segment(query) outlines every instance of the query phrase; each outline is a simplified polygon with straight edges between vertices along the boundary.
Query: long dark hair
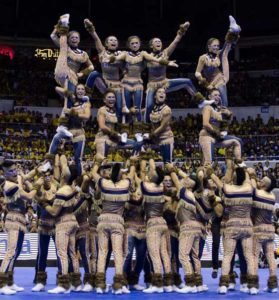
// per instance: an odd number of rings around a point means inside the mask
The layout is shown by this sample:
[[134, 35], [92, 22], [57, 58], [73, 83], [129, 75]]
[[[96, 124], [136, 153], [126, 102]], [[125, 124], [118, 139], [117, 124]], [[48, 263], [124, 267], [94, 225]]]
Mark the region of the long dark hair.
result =
[[113, 165], [111, 175], [111, 180], [114, 182], [112, 183], [116, 183], [119, 179], [119, 173], [121, 168], [121, 164], [119, 163], [117, 163]]
[[156, 178], [155, 184], [158, 185], [159, 185], [163, 182], [165, 174], [164, 172], [160, 167], [156, 166], [157, 180]]
[[76, 97], [77, 95], [77, 87], [79, 86], [83, 86], [85, 90], [85, 85], [81, 83], [78, 83], [75, 88], [75, 89], [74, 93]]
[[192, 173], [189, 177], [191, 177], [189, 178], [195, 182], [194, 188], [193, 186], [192, 190], [193, 192], [199, 189], [201, 185], [201, 183], [197, 176], [196, 175]]
[[245, 170], [241, 167], [237, 167], [235, 170], [236, 174], [236, 185], [242, 185], [246, 178]]
[[78, 175], [78, 169], [76, 165], [74, 164], [72, 165], [70, 165], [69, 168], [70, 172], [70, 176], [68, 182], [69, 185], [73, 185], [72, 184], [75, 179], [77, 179]]

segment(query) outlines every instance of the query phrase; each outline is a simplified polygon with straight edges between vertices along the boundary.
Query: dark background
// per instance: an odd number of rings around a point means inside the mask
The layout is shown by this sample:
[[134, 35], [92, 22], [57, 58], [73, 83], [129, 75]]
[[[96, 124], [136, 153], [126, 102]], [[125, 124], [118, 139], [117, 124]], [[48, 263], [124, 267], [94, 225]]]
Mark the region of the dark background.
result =
[[83, 19], [89, 17], [93, 20], [99, 34], [103, 37], [114, 33], [120, 40], [124, 40], [130, 35], [138, 34], [145, 41], [156, 35], [164, 39], [169, 39], [173, 37], [179, 24], [188, 19], [191, 23], [191, 27], [189, 31], [187, 40], [183, 43], [200, 43], [212, 36], [223, 37], [228, 27], [228, 15], [232, 14], [236, 17], [242, 28], [242, 36], [254, 36], [279, 34], [279, 15], [276, 7], [277, 1], [213, 0], [209, 1], [169, 0], [93, 0], [0, 0], [0, 36], [30, 37], [37, 38], [48, 38], [51, 31], [59, 16], [64, 13], [71, 13], [71, 29], [79, 30], [83, 38], [89, 38], [83, 26]]

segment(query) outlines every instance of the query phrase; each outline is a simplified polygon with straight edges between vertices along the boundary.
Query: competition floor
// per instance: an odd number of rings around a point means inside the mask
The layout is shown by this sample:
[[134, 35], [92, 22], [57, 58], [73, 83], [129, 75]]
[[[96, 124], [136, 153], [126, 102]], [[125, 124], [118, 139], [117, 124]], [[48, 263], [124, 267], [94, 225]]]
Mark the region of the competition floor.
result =
[[[109, 294], [99, 295], [94, 292], [92, 293], [72, 293], [64, 295], [50, 295], [46, 292], [34, 293], [31, 291], [34, 274], [34, 268], [26, 267], [19, 267], [15, 269], [15, 280], [18, 285], [25, 287], [25, 291], [12, 296], [6, 296], [0, 295], [0, 299], [27, 300], [33, 300], [37, 299], [42, 300], [52, 300], [65, 298], [68, 299], [93, 299], [93, 298], [109, 300], [113, 298], [132, 299], [138, 300], [143, 299], [150, 300], [155, 298], [160, 300], [175, 299], [177, 300], [182, 299], [212, 299], [216, 300], [217, 298], [224, 299], [245, 299], [257, 297], [257, 299], [270, 299], [271, 297], [274, 299], [279, 299], [279, 294], [272, 294], [263, 292], [263, 289], [266, 285], [268, 274], [268, 269], [259, 269], [260, 285], [260, 291], [259, 295], [253, 296], [241, 293], [237, 291], [230, 292], [226, 295], [218, 295], [216, 291], [218, 284], [218, 279], [211, 279], [211, 268], [203, 268], [204, 283], [208, 285], [209, 291], [205, 293], [193, 294], [180, 294], [176, 293], [150, 294], [148, 295], [141, 292], [131, 292], [131, 294], [121, 295], [116, 296], [109, 292]], [[48, 289], [53, 288], [54, 286], [56, 274], [56, 268], [48, 268]], [[114, 269], [110, 268], [109, 267], [107, 275], [107, 282], [111, 284]], [[235, 269], [238, 274], [240, 269]], [[239, 285], [237, 284], [236, 288], [239, 289]]]

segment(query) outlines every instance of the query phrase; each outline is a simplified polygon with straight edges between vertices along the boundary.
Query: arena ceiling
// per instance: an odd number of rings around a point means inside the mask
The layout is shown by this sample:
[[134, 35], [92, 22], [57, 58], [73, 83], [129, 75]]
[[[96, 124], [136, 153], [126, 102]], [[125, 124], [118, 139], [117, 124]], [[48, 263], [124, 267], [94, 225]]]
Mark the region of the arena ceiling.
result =
[[59, 15], [66, 13], [71, 13], [71, 28], [80, 31], [83, 38], [89, 38], [83, 26], [83, 18], [90, 17], [94, 22], [98, 33], [103, 37], [112, 34], [116, 35], [120, 40], [124, 40], [130, 35], [138, 34], [142, 39], [147, 40], [151, 37], [158, 36], [164, 39], [169, 39], [173, 37], [179, 24], [186, 20], [192, 22], [187, 42], [195, 43], [213, 36], [220, 37], [224, 36], [228, 26], [228, 14], [235, 15], [243, 30], [242, 36], [268, 35], [279, 34], [279, 20], [276, 5], [276, 0], [267, 1], [235, 0], [216, 0], [212, 1], [196, 0], [121, 0], [116, 1], [110, 0], [0, 0], [0, 36], [39, 38], [47, 38], [57, 20]]

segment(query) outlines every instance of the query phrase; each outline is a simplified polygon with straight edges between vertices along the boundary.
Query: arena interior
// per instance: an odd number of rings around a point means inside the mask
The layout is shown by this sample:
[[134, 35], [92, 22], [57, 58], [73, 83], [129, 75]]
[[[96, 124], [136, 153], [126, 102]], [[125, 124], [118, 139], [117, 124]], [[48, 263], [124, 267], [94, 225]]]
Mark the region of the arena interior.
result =
[[92, 297], [149, 297], [154, 294], [162, 299], [173, 297], [195, 299], [212, 299], [218, 297], [250, 298], [254, 295], [266, 299], [278, 290], [277, 268], [279, 264], [279, 25], [276, 2], [228, 0], [204, 1], [154, 0], [131, 1], [93, 0], [0, 0], [0, 295], [11, 295], [17, 299], [56, 299], [58, 293], [74, 299], [88, 299]]

